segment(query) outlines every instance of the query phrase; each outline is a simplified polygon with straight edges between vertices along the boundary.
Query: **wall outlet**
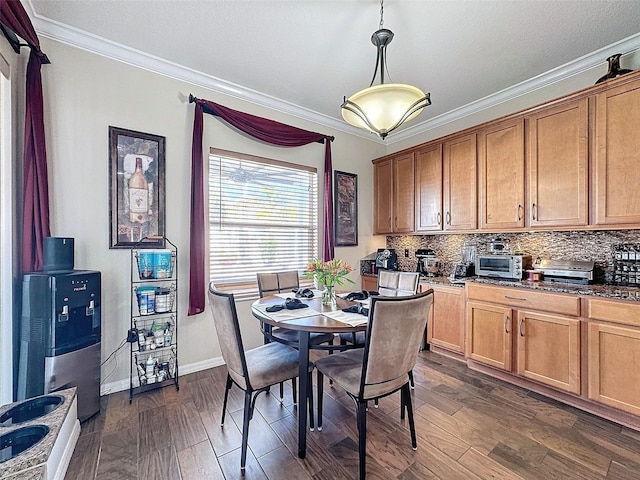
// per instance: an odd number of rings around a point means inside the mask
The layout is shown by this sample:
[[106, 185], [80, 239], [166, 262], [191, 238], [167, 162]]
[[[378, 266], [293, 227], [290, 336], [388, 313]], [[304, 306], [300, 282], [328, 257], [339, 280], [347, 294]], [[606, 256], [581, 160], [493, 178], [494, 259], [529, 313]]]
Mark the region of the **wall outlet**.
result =
[[404, 255], [405, 257], [409, 257], [409, 250], [407, 249], [404, 250]]

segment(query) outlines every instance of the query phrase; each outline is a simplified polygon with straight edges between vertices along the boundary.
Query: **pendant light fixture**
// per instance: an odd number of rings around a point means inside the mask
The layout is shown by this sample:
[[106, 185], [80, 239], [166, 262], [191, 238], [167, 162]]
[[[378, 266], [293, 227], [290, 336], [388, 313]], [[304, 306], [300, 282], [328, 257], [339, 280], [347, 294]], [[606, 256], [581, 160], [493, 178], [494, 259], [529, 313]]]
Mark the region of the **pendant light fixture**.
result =
[[[386, 48], [393, 38], [393, 32], [383, 28], [383, 0], [380, 0], [380, 28], [372, 34], [371, 41], [378, 51], [372, 80], [370, 86], [346, 98], [341, 106], [343, 119], [348, 123], [354, 126], [366, 129], [378, 135], [383, 139], [391, 132], [407, 121], [417, 116], [423, 108], [431, 104], [430, 93], [426, 94], [418, 88], [407, 84], [385, 83], [386, 57]], [[380, 84], [374, 86], [379, 66]]]

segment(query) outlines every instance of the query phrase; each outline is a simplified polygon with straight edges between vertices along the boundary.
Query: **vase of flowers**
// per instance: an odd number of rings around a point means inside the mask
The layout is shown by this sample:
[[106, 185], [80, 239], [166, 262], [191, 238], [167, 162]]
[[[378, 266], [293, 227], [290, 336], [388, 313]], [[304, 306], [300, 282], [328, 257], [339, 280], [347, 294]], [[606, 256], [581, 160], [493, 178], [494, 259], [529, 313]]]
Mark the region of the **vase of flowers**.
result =
[[345, 262], [339, 259], [335, 259], [324, 262], [320, 259], [314, 259], [309, 262], [304, 273], [305, 277], [315, 279], [319, 289], [323, 288], [323, 296], [322, 300], [324, 305], [332, 306], [336, 306], [336, 297], [335, 286], [344, 286], [346, 282], [354, 283], [353, 280], [345, 277], [353, 270], [351, 266]]

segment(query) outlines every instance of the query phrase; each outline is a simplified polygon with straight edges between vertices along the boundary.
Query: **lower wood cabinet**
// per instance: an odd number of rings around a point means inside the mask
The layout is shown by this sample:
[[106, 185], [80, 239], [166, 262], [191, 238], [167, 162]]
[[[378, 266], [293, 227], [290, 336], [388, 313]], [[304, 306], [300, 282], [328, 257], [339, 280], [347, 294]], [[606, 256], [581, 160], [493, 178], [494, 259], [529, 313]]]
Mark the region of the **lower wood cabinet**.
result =
[[[579, 314], [579, 297], [531, 291], [510, 288], [468, 284], [467, 321], [468, 336], [467, 355], [470, 359], [570, 393], [581, 394], [580, 320], [564, 313]], [[536, 307], [553, 311], [547, 312], [529, 310]], [[479, 299], [489, 299], [500, 303], [490, 303]]]
[[436, 346], [458, 353], [464, 353], [465, 326], [464, 315], [464, 289], [459, 287], [440, 286], [429, 284], [425, 288], [433, 288], [434, 292], [434, 301], [427, 325], [427, 340], [429, 344]]
[[636, 415], [640, 415], [640, 302], [596, 299], [589, 299], [587, 313], [589, 318], [588, 331], [588, 347], [587, 352], [589, 377], [588, 386], [588, 395], [590, 399]]
[[527, 311], [517, 311], [517, 351], [516, 372], [522, 376], [556, 388], [580, 395], [580, 320], [573, 318]]
[[377, 286], [377, 276], [363, 276], [365, 275], [361, 276], [361, 288], [362, 290], [371, 291], [376, 291], [378, 287]]

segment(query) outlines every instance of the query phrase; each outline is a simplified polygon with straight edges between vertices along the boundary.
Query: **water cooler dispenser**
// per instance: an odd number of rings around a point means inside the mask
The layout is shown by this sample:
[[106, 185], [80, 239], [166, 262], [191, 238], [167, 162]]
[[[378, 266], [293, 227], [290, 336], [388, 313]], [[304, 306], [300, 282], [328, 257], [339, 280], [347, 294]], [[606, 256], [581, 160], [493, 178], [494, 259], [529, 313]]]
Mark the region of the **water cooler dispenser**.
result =
[[81, 421], [100, 411], [101, 318], [100, 310], [101, 296], [101, 275], [99, 271], [79, 270], [45, 271], [26, 274], [23, 280], [23, 301], [20, 334], [17, 399], [21, 400], [75, 386], [77, 390], [78, 416]]

